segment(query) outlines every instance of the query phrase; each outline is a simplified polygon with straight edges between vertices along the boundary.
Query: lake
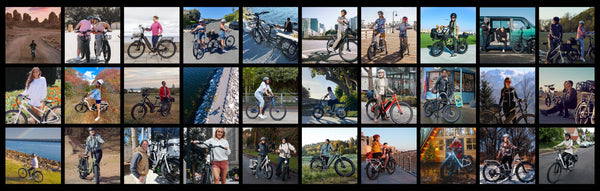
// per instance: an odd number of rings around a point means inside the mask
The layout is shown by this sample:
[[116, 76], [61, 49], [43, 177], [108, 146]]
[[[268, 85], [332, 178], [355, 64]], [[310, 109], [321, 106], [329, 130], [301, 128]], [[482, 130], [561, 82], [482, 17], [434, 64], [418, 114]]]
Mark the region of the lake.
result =
[[60, 162], [61, 160], [61, 142], [48, 142], [26, 141], [12, 141], [8, 140], [10, 141], [6, 141], [6, 149], [17, 151], [28, 154], [34, 153], [41, 157]]
[[194, 123], [195, 112], [200, 104], [203, 102], [202, 98], [210, 80], [211, 80], [215, 73], [217, 68], [215, 67], [185, 67], [183, 70], [183, 107], [184, 111], [183, 113], [184, 123]]
[[271, 12], [269, 13], [261, 15], [259, 17], [267, 23], [281, 25], [283, 26], [285, 23], [287, 18], [289, 17], [292, 22], [299, 22], [298, 17], [298, 8], [296, 7], [250, 7], [252, 8], [248, 9], [254, 13], [258, 13], [263, 11], [267, 11]]

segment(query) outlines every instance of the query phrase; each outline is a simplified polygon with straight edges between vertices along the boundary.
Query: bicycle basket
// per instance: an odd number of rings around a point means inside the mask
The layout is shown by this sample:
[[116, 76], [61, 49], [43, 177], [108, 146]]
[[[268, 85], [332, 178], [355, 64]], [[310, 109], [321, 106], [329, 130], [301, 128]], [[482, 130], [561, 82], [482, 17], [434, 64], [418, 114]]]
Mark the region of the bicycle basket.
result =
[[370, 99], [374, 99], [374, 91], [373, 90], [369, 90], [367, 93], [367, 98]]
[[142, 32], [135, 32], [134, 34], [133, 32], [133, 37], [136, 38], [140, 38], [142, 36]]

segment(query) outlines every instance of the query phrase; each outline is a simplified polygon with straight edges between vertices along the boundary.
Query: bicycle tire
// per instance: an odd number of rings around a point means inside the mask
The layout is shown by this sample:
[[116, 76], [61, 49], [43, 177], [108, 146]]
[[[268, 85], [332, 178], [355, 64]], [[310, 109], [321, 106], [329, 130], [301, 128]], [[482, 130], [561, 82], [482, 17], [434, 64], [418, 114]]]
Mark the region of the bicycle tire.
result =
[[468, 171], [466, 172], [473, 172], [475, 169], [474, 160], [472, 156], [468, 155], [466, 155], [466, 160], [469, 161], [470, 165], [464, 168]]
[[311, 170], [322, 170], [322, 161], [323, 163], [322, 159], [318, 158], [313, 158], [312, 160], [311, 158], [310, 166], [309, 166]]
[[375, 169], [375, 167], [370, 163], [369, 162], [365, 168], [365, 172], [367, 176], [368, 179], [372, 180], [376, 180], [378, 177], [380, 173], [379, 170]]
[[450, 160], [447, 160], [443, 162], [440, 168], [440, 176], [445, 180], [449, 179], [452, 175], [454, 170], [453, 165], [454, 162]]
[[[133, 106], [131, 111], [131, 115], [134, 120], [140, 120], [144, 118], [147, 113], [147, 109], [145, 105], [142, 103], [138, 103]], [[142, 113], [142, 115], [137, 117], [136, 117], [135, 113]], [[139, 107], [142, 107], [138, 109], [135, 109]]]
[[367, 51], [367, 57], [371, 62], [375, 56], [376, 52], [375, 48], [372, 44], [371, 47], [370, 45]]
[[288, 44], [287, 46], [283, 45], [281, 50], [284, 55], [291, 61], [298, 59], [298, 52], [297, 45], [292, 41], [288, 39], [285, 39], [282, 44]]
[[43, 173], [39, 171], [34, 171], [32, 175], [34, 182], [39, 183], [43, 181], [44, 177]]
[[233, 47], [233, 46], [235, 43], [235, 37], [230, 35], [225, 39], [225, 44], [226, 48], [228, 48]]
[[139, 40], [137, 40], [135, 41], [129, 45], [127, 50], [128, 56], [134, 59], [138, 58], [144, 54], [146, 48], [144, 44]]
[[195, 41], [194, 39], [193, 44], [192, 50], [193, 56], [197, 59], [198, 59], [198, 55], [199, 49], [198, 50], [199, 44], [196, 39]]
[[584, 106], [580, 104], [576, 109], [575, 116], [575, 123], [578, 124], [588, 124], [589, 121], [587, 120], [589, 117], [588, 115], [588, 118], [582, 118], [582, 114], [587, 108], [587, 106]]
[[58, 120], [58, 121], [51, 124], [60, 124], [61, 120], [60, 122], [61, 115], [60, 117], [62, 111], [61, 110], [61, 106], [54, 106], [44, 114], [44, 120], [47, 124], [50, 120], [49, 117], [52, 113], [56, 114], [56, 118], [58, 119], [53, 119], [51, 120]]
[[[347, 47], [340, 47], [341, 49], [339, 50], [340, 56], [342, 59], [343, 60], [350, 63], [355, 62], [358, 58], [358, 44], [353, 40], [346, 40]], [[351, 48], [349, 48], [353, 46], [349, 46], [352, 44], [355, 49], [356, 47], [356, 51], [352, 52]], [[344, 49], [348, 50], [347, 52], [353, 53], [354, 54], [343, 53], [345, 52]], [[349, 57], [344, 56], [346, 55], [349, 55]], [[352, 56], [353, 55], [355, 56]]]
[[443, 52], [444, 47], [442, 41], [437, 41], [432, 44], [430, 49], [430, 53], [433, 57], [437, 57], [441, 55]]
[[85, 41], [84, 42], [83, 49], [83, 53], [86, 60], [86, 63], [90, 63], [90, 53], [89, 40]]
[[95, 184], [100, 184], [100, 171], [99, 166], [98, 164], [94, 164], [93, 171], [94, 169]]
[[[28, 123], [28, 119], [26, 115], [22, 112], [19, 114], [19, 110], [9, 110], [5, 112], [5, 122], [8, 124], [26, 124]], [[14, 121], [12, 120], [8, 120], [13, 118], [8, 118], [8, 117], [13, 115], [20, 115], [16, 118], [18, 119], [13, 123], [7, 123], [10, 121]]]
[[376, 101], [374, 100], [370, 100], [370, 102], [369, 100], [365, 106], [365, 110], [367, 117], [371, 120], [375, 119], [374, 118], [375, 113], [374, 108], [375, 110], [374, 106], [376, 105]]
[[312, 114], [314, 118], [319, 119], [320, 119], [324, 116], [324, 112], [323, 108], [319, 108], [321, 107], [317, 108], [313, 109], [313, 110]]
[[[592, 47], [589, 49], [588, 50], [587, 56], [589, 56], [591, 61], [595, 61], [595, 47]], [[35, 55], [34, 56], [35, 58]]]
[[499, 120], [498, 119], [493, 112], [487, 110], [482, 112], [481, 111], [480, 118], [480, 123], [485, 124], [501, 124], [501, 121]]
[[457, 47], [457, 52], [458, 54], [462, 54], [466, 53], [468, 49], [468, 45], [466, 41], [466, 39], [462, 40], [461, 40], [457, 43], [458, 49]]
[[[393, 122], [397, 124], [407, 124], [412, 120], [413, 116], [413, 111], [409, 104], [404, 102], [397, 102], [399, 106], [392, 106], [390, 113], [390, 117], [391, 117]], [[395, 117], [395, 113], [399, 114], [400, 112], [400, 110], [402, 110], [402, 114], [401, 114], [400, 118]], [[406, 118], [403, 117], [406, 116], [407, 112], [409, 113], [408, 117]], [[400, 107], [402, 108], [397, 108]]]
[[[559, 179], [561, 174], [562, 168], [562, 167], [559, 163], [555, 162], [548, 168], [547, 175], [547, 181], [552, 184], [555, 184]], [[556, 179], [550, 177], [551, 173], [556, 175]]]
[[337, 108], [335, 113], [338, 118], [343, 119], [347, 116], [347, 112], [345, 108], [340, 107], [338, 108]]
[[[459, 108], [455, 105], [446, 105], [443, 109], [442, 113], [444, 114], [442, 115], [444, 119], [445, 120], [450, 123], [454, 123], [455, 122], [461, 117], [461, 113]], [[449, 114], [455, 114], [456, 117], [450, 117], [453, 116]], [[456, 110], [452, 113], [449, 113], [453, 111], [451, 110]]]
[[[287, 110], [283, 104], [279, 103], [275, 103], [275, 106], [269, 108], [269, 113], [272, 119], [279, 121], [286, 117], [287, 111]], [[279, 117], [277, 117], [273, 116], [279, 114], [281, 113], [283, 114]], [[277, 110], [273, 110], [275, 109], [276, 106], [277, 108]]]
[[[484, 166], [481, 173], [485, 181], [490, 182], [495, 182], [499, 181], [501, 176], [500, 165], [497, 163], [488, 163], [484, 165]], [[491, 170], [495, 170], [495, 173], [491, 174], [490, 175]], [[490, 168], [492, 167], [490, 166], [496, 166], [496, 167], [489, 170], [487, 169]]]
[[432, 108], [430, 107], [433, 107], [433, 101], [428, 101], [430, 100], [426, 101], [423, 107], [424, 113], [424, 114], [426, 117], [430, 117], [434, 112], [435, 110]]
[[[350, 177], [355, 171], [355, 166], [353, 162], [350, 159], [342, 157], [335, 162], [334, 168], [337, 174], [344, 177]], [[344, 173], [341, 171], [346, 169], [344, 168], [350, 168], [350, 172], [346, 173]], [[343, 164], [345, 162], [347, 162], [349, 166], [349, 167]], [[344, 165], [343, 167], [341, 166]], [[339, 169], [342, 168], [344, 169]]]
[[549, 107], [552, 105], [552, 101], [550, 97], [548, 96], [546, 96], [545, 100], [545, 104], [548, 108]]
[[264, 178], [271, 179], [273, 175], [273, 168], [271, 164], [269, 163], [270, 164], [266, 164], [265, 171], [264, 170], [263, 175], [266, 177]]
[[[157, 52], [161, 57], [166, 58], [170, 58], [175, 55], [175, 54], [177, 51], [177, 47], [175, 43], [175, 42], [168, 40], [163, 40], [159, 42], [157, 46]], [[170, 44], [173, 47], [169, 47]]]
[[111, 49], [109, 43], [108, 45], [108, 41], [104, 41], [103, 44], [103, 57], [105, 61], [105, 64], [109, 64], [108, 63], [111, 57]]
[[18, 169], [18, 175], [20, 178], [24, 178], [27, 177], [28, 174], [27, 169], [23, 168], [19, 168], [21, 169]]
[[253, 119], [257, 118], [260, 113], [258, 104], [257, 104], [250, 106], [246, 107], [246, 112], [245, 112], [247, 117], [251, 119]]
[[326, 47], [326, 49], [329, 55], [330, 52], [334, 52], [334, 49], [333, 44], [335, 43], [336, 37], [330, 37], [327, 42]]
[[257, 45], [261, 44], [262, 42], [262, 38], [258, 30], [255, 28], [256, 29], [252, 29], [251, 34], [253, 38]]
[[395, 172], [396, 168], [396, 163], [394, 159], [389, 159], [387, 164], [386, 166], [386, 170], [388, 174], [393, 174]]
[[87, 112], [88, 109], [86, 105], [82, 103], [79, 103], [74, 106], [75, 111], [79, 113], [83, 113]]
[[[517, 124], [534, 124], [535, 122], [535, 115], [533, 114], [526, 114], [519, 116], [519, 118], [517, 120]], [[525, 122], [523, 123], [520, 122]]]
[[215, 53], [219, 46], [220, 46], [218, 40], [214, 39], [210, 39], [212, 40], [209, 40], [208, 44], [207, 48], [208, 47], [210, 53]]
[[[522, 182], [526, 182], [524, 183], [535, 181], [535, 166], [532, 164], [528, 162], [522, 162], [517, 166], [516, 170], [515, 174], [516, 174], [518, 179]], [[526, 172], [531, 172], [533, 173], [533, 176], [525, 177], [521, 177], [520, 169]], [[529, 173], [525, 173], [527, 174]], [[527, 169], [528, 168], [530, 169]]]

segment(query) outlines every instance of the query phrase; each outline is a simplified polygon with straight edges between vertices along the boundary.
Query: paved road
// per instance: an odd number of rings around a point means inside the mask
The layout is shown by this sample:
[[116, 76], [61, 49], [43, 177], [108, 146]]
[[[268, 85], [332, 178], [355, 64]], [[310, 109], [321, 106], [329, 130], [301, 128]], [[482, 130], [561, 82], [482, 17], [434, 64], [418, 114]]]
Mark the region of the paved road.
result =
[[[286, 115], [282, 120], [278, 121], [272, 119], [268, 112], [269, 111], [265, 112], [266, 119], [261, 119], [257, 117], [258, 118], [252, 119], [248, 118], [246, 114], [242, 112], [243, 118], [243, 123], [246, 124], [252, 124], [250, 123], [257, 124], [265, 123], [278, 124], [298, 124], [298, 110], [296, 109], [287, 109], [287, 111]], [[246, 110], [242, 111], [245, 112], [245, 111]]]
[[124, 48], [125, 50], [123, 51], [124, 57], [124, 63], [137, 64], [152, 63], [173, 64], [178, 64], [180, 63], [180, 59], [181, 43], [179, 42], [175, 42], [177, 49], [175, 53], [172, 57], [168, 58], [163, 58], [158, 55], [154, 56], [151, 55], [149, 50], [147, 46], [146, 49], [142, 56], [139, 57], [135, 59], [132, 58], [127, 55], [127, 49], [130, 43], [126, 43], [124, 44]]
[[474, 108], [469, 108], [469, 106], [465, 106], [461, 108], [458, 109], [461, 111], [461, 115], [459, 119], [455, 122], [453, 123], [449, 123], [444, 120], [442, 116], [442, 112], [440, 110], [439, 114], [439, 118], [436, 118], [434, 114], [429, 117], [424, 116], [424, 110], [422, 108], [420, 114], [421, 118], [421, 124], [475, 124], [476, 122], [476, 109]]
[[[290, 171], [291, 178], [284, 181], [279, 177], [277, 177], [274, 172], [271, 179], [266, 179], [265, 177], [259, 176], [259, 178], [256, 178], [252, 173], [249, 167], [250, 161], [249, 163], [250, 156], [252, 159], [256, 159], [256, 157], [245, 155], [243, 155], [243, 184], [298, 184], [298, 174], [294, 172]], [[270, 159], [273, 166], [273, 171], [275, 171], [275, 169], [277, 165], [278, 159]]]
[[490, 50], [486, 53], [484, 52], [480, 52], [480, 63], [528, 63], [532, 64], [535, 63], [535, 54], [529, 54], [525, 53], [519, 54], [512, 52], [512, 50], [508, 50], [504, 53], [501, 52], [501, 50]]
[[[235, 38], [234, 46], [228, 49], [226, 49], [227, 53], [216, 52], [214, 53], [206, 52], [202, 58], [198, 60], [194, 57], [192, 50], [194, 37], [189, 31], [192, 30], [184, 30], [183, 50], [184, 58], [183, 63], [188, 63], [239, 63], [239, 49], [240, 45], [239, 30], [232, 30], [229, 34]], [[213, 30], [219, 32], [220, 22], [214, 22], [207, 25], [207, 31]], [[208, 43], [208, 39], [206, 37], [204, 42]]]
[[[76, 60], [77, 55], [76, 51], [77, 47], [77, 33], [72, 32], [70, 33], [65, 30], [65, 63], [78, 63], [77, 58]], [[121, 38], [119, 37], [120, 33], [120, 30], [114, 30], [106, 34], [111, 35], [111, 39], [109, 41], [111, 52], [111, 57], [109, 61], [110, 64], [116, 64], [120, 63], [121, 54], [122, 54], [120, 43], [121, 43]], [[105, 61], [101, 55], [99, 59], [100, 60], [96, 60], [95, 55], [94, 44], [95, 40], [95, 36], [92, 33], [90, 43], [90, 64], [95, 64], [99, 63], [104, 64]]]
[[[555, 112], [557, 113], [550, 114], [546, 116], [541, 114], [540, 112], [539, 117], [539, 123], [542, 124], [575, 124], [574, 116], [572, 115], [568, 118], [562, 118], [564, 117], [558, 115], [559, 113], [560, 112]], [[552, 104], [551, 107], [547, 107], [544, 103], [544, 99], [539, 99], [539, 109], [541, 110], [545, 110], [550, 109], [550, 108], [555, 106], [555, 104]], [[569, 113], [572, 114], [574, 113]]]
[[340, 118], [333, 116], [335, 117], [324, 116], [320, 119], [317, 119], [312, 116], [302, 116], [302, 123], [305, 124], [357, 124], [357, 117], [345, 117], [344, 119], [340, 119]]
[[[326, 54], [327, 52], [326, 45], [328, 40], [313, 40], [303, 39], [302, 44], [302, 55], [303, 63], [328, 63], [332, 64], [337, 63], [349, 64], [346, 62], [338, 55], [332, 55], [320, 57], [316, 54]], [[358, 47], [351, 47], [351, 51], [357, 53], [358, 53]], [[324, 60], [317, 62], [318, 59], [319, 61], [322, 57]], [[354, 64], [358, 63], [358, 61], [354, 61], [356, 62], [351, 62]]]
[[[151, 170], [147, 173], [146, 184], [171, 184], [163, 177], [159, 177], [158, 174], [155, 173]], [[135, 184], [134, 176], [133, 178], [131, 175], [132, 174], [127, 174], [124, 178], [124, 184]]]
[[417, 39], [415, 30], [408, 30], [408, 37], [409, 49], [410, 55], [405, 55], [402, 59], [399, 57], [400, 45], [400, 39], [397, 32], [395, 33], [391, 33], [391, 30], [386, 31], [386, 38], [388, 49], [388, 54], [386, 57], [385, 52], [378, 53], [372, 61], [368, 59], [367, 54], [368, 49], [370, 45], [372, 36], [372, 30], [368, 29], [365, 33], [363, 28], [363, 32], [361, 32], [361, 59], [362, 63], [378, 63], [376, 64], [384, 63], [388, 64], [395, 63], [399, 63], [416, 64], [417, 56], [417, 44], [416, 39]]
[[208, 112], [208, 116], [207, 123], [217, 123], [217, 124], [221, 122], [221, 116], [224, 110], [225, 105], [225, 97], [228, 90], [227, 85], [228, 85], [231, 72], [232, 68], [228, 67], [223, 69], [223, 74], [222, 72], [221, 78], [217, 87], [217, 91], [215, 94], [215, 98], [211, 107]]
[[364, 184], [416, 184], [417, 182], [416, 175], [413, 175], [406, 172], [397, 167], [394, 173], [393, 174], [389, 174], [386, 172], [381, 172], [379, 176], [376, 180], [371, 180], [367, 177], [365, 167], [366, 169], [366, 162], [362, 161], [361, 164], [362, 173], [361, 176], [361, 183]]
[[252, 37], [249, 33], [243, 32], [243, 63], [255, 63], [253, 64], [267, 63], [272, 64], [277, 63], [296, 64], [298, 63], [298, 59], [293, 60], [289, 60], [286, 56], [282, 54], [281, 50], [277, 49], [272, 46], [267, 46], [266, 43], [256, 44]]
[[429, 48], [421, 48], [420, 51], [421, 59], [421, 63], [462, 63], [475, 64], [476, 62], [476, 45], [468, 45], [468, 48], [466, 53], [462, 54], [457, 54], [457, 56], [453, 58], [450, 57], [450, 53], [448, 49], [444, 48], [444, 51], [440, 56], [436, 57], [431, 56], [429, 52]]
[[[11, 31], [4, 31], [8, 33], [14, 32], [17, 38], [5, 42], [6, 63], [50, 63], [57, 64], [61, 62], [60, 54], [61, 56], [60, 48], [53, 48], [43, 39], [47, 37], [60, 36], [60, 30], [48, 30], [44, 28], [20, 28], [16, 27]], [[36, 43], [36, 59], [32, 61], [31, 52], [29, 45], [33, 39]], [[60, 37], [58, 41], [60, 44]]]
[[[593, 184], [595, 179], [594, 177], [595, 171], [594, 163], [595, 163], [594, 155], [595, 147], [593, 146], [586, 148], [581, 148], [574, 154], [578, 154], [578, 161], [575, 165], [575, 169], [571, 172], [563, 170], [561, 175], [557, 184]], [[539, 158], [540, 158], [539, 170], [540, 174], [539, 183], [542, 184], [550, 184], [547, 180], [547, 172], [550, 165], [555, 162], [556, 152], [547, 152], [549, 153], [540, 154]]]
[[[366, 102], [361, 102], [361, 123], [366, 124], [376, 124], [373, 120], [372, 120], [366, 115], [366, 111], [364, 107], [365, 104], [366, 106]], [[413, 116], [411, 120], [408, 124], [416, 124], [417, 114], [416, 107], [411, 107], [411, 108], [413, 111]], [[377, 124], [395, 124], [391, 119], [387, 119], [389, 120], [378, 120], [378, 122]]]

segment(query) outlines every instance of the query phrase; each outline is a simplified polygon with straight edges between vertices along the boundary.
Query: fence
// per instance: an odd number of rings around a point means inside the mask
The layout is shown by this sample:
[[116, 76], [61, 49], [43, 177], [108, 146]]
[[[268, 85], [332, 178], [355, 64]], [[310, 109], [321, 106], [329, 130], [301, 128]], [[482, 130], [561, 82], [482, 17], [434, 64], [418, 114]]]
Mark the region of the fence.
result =
[[[277, 100], [279, 102], [285, 105], [293, 105], [297, 106], [298, 100], [298, 93], [276, 93], [274, 92], [273, 94], [278, 97]], [[244, 93], [243, 96], [243, 103], [256, 103], [256, 97], [255, 99], [254, 93]], [[246, 104], [245, 104], [246, 106], [248, 105]]]
[[417, 154], [416, 151], [405, 151], [401, 152], [398, 152], [392, 153], [392, 158], [396, 159], [397, 165], [397, 169], [400, 169], [410, 174], [415, 175], [416, 175], [417, 166], [417, 157], [416, 159]]

